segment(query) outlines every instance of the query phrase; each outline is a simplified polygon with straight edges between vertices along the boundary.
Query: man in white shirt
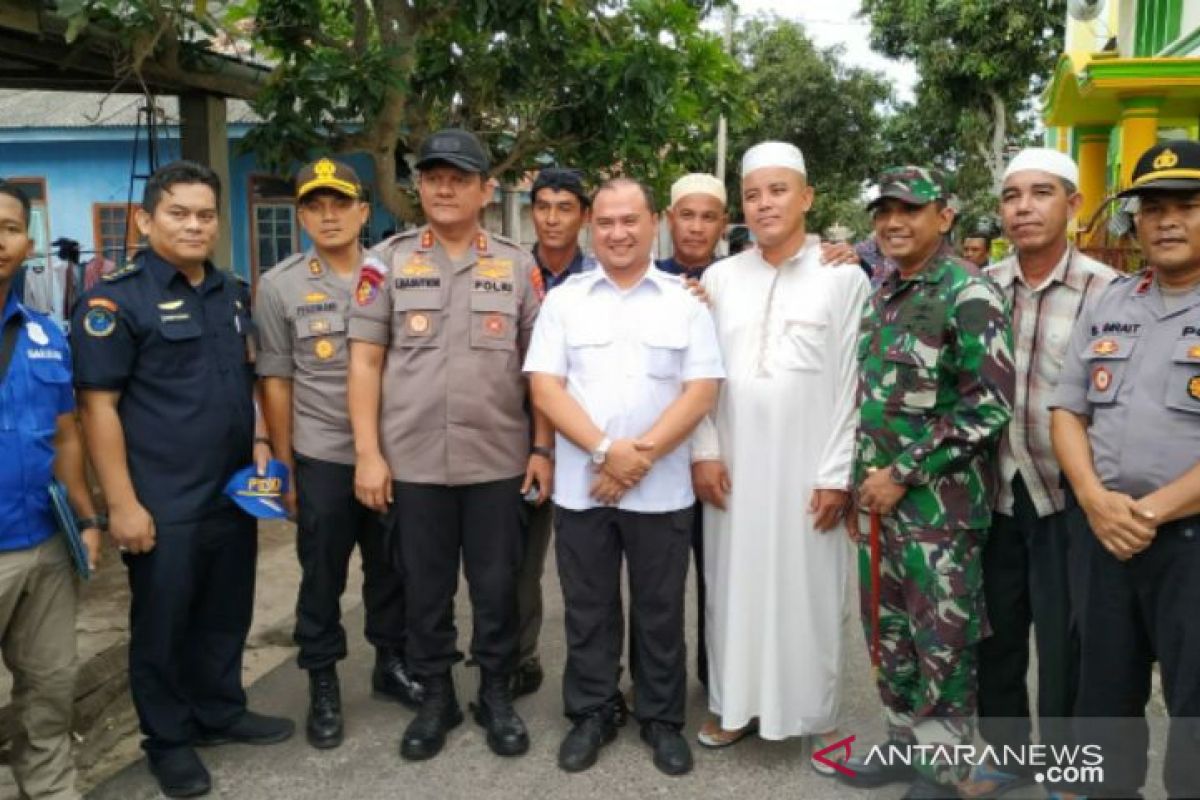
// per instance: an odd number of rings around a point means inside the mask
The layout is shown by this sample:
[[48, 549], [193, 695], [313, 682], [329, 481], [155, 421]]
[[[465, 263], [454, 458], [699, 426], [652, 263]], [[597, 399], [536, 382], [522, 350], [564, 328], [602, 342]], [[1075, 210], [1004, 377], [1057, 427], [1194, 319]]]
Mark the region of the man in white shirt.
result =
[[[856, 346], [861, 310], [870, 288], [862, 270], [822, 267], [819, 238], [806, 232], [805, 217], [814, 197], [801, 151], [787, 142], [766, 142], [748, 149], [742, 163], [742, 197], [746, 220], [759, 246], [711, 266], [702, 281], [711, 303], [728, 376], [715, 411], [693, 437], [693, 476], [696, 493], [705, 504], [705, 533], [710, 709], [715, 716], [698, 733], [701, 745], [727, 747], [755, 729], [765, 740], [807, 735], [826, 737], [814, 750], [836, 740], [843, 613], [850, 559], [844, 528], [854, 442]], [[822, 773], [832, 769], [813, 761]]]
[[559, 767], [575, 773], [594, 765], [600, 747], [614, 738], [623, 625], [620, 571], [622, 556], [627, 560], [632, 612], [635, 708], [644, 739], [653, 749], [655, 766], [668, 775], [690, 772], [693, 757], [682, 735], [686, 695], [686, 646], [684, 640], [684, 597], [694, 502], [689, 473], [688, 437], [713, 404], [723, 372], [711, 316], [678, 279], [654, 268], [650, 257], [657, 221], [652, 196], [646, 188], [626, 178], [605, 183], [593, 196], [592, 241], [602, 269], [574, 277], [545, 298], [525, 364], [536, 407], [548, 417], [557, 432], [555, 479], [556, 554], [565, 603], [568, 657], [563, 683], [566, 715], [575, 723], [559, 749]]

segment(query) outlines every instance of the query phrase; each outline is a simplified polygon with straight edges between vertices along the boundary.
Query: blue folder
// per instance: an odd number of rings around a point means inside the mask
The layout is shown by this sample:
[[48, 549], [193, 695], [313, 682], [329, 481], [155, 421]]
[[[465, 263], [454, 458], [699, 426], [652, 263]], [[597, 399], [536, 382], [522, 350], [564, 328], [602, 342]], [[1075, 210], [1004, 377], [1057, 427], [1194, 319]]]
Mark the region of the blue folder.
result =
[[58, 526], [64, 537], [76, 572], [86, 581], [91, 575], [87, 550], [82, 540], [75, 514], [68, 501], [66, 489], [59, 481], [53, 480], [48, 487], [52, 507]]

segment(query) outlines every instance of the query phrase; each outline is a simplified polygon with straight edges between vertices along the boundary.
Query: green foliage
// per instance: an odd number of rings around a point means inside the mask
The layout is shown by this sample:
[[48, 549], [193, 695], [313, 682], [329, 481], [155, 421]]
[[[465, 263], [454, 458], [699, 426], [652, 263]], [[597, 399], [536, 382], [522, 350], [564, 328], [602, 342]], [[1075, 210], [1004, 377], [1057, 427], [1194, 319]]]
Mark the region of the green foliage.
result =
[[888, 124], [884, 137], [894, 162], [932, 163], [947, 168], [957, 176], [957, 188], [969, 220], [994, 209], [996, 185], [1008, 151], [1033, 143], [1036, 128], [1034, 108], [1062, 46], [1066, 0], [863, 0], [862, 13], [872, 22], [871, 46], [888, 56], [913, 60], [920, 74], [915, 103], [901, 107]]
[[[303, 0], [258, 0], [257, 16], [263, 41], [280, 61], [269, 86], [255, 100], [255, 108], [267, 121], [246, 142], [271, 164], [283, 165], [326, 148], [375, 150], [392, 146], [398, 158], [413, 154], [428, 132], [450, 124], [477, 131], [491, 152], [498, 176], [509, 181], [545, 161], [569, 164], [596, 173], [621, 168], [662, 190], [677, 172], [711, 162], [712, 132], [718, 110], [736, 108], [737, 65], [724, 53], [717, 38], [699, 27], [706, 9], [686, 0], [475, 0], [468, 2], [377, 3], [369, 8], [368, 36], [362, 37], [364, 4], [332, 1], [316, 6]], [[404, 32], [392, 43], [381, 32], [397, 26]], [[395, 140], [377, 137], [381, 125]]]
[[732, 205], [737, 206], [740, 159], [746, 149], [761, 140], [784, 140], [796, 144], [804, 152], [810, 183], [815, 187], [817, 198], [808, 220], [808, 229], [819, 233], [836, 221], [849, 226], [861, 235], [870, 227], [862, 203], [863, 188], [885, 164], [885, 151], [880, 135], [892, 95], [890, 85], [880, 74], [844, 65], [840, 49], [819, 49], [810, 41], [800, 23], [774, 18], [759, 18], [746, 21], [736, 35], [738, 57], [747, 72], [746, 96], [753, 104], [753, 113], [732, 125], [727, 173]]
[[[405, 161], [429, 132], [450, 124], [476, 130], [491, 152], [497, 176], [513, 180], [543, 162], [567, 163], [597, 173], [622, 171], [650, 182], [661, 194], [675, 175], [712, 164], [716, 119], [723, 110], [736, 119], [742, 115], [741, 72], [716, 35], [700, 27], [705, 16], [729, 0], [234, 0], [209, 6], [184, 0], [59, 0], [75, 36], [94, 26], [119, 33], [128, 44], [126, 76], [135, 75], [148, 59], [160, 70], [188, 70], [191, 56], [221, 38], [251, 41], [257, 57], [273, 66], [265, 85], [221, 86], [226, 94], [249, 100], [263, 121], [244, 141], [264, 163], [281, 172], [319, 152], [370, 152], [379, 175], [407, 175]], [[412, 217], [412, 204], [388, 181], [380, 181], [380, 199], [399, 216]]]

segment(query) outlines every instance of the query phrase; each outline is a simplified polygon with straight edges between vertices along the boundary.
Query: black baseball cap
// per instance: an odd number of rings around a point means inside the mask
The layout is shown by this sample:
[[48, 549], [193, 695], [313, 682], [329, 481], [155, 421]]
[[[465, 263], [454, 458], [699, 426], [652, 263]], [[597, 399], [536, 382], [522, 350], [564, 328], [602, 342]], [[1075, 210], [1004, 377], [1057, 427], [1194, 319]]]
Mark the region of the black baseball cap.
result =
[[575, 169], [556, 167], [545, 167], [539, 171], [533, 183], [530, 194], [531, 200], [535, 199], [539, 191], [546, 188], [559, 191], [567, 191], [575, 195], [579, 200], [583, 208], [588, 208], [590, 204], [590, 199], [584, 186], [582, 172]]
[[478, 138], [470, 132], [460, 128], [450, 128], [440, 130], [425, 139], [420, 147], [418, 159], [415, 166], [419, 171], [439, 163], [445, 163], [468, 172], [487, 174], [490, 168], [490, 161]]

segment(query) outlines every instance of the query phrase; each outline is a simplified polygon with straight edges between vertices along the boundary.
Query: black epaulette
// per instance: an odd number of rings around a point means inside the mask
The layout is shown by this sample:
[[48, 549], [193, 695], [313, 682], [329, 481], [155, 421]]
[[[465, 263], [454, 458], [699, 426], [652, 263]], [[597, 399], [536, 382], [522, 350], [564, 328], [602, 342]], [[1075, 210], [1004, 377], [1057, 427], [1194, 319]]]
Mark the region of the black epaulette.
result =
[[127, 264], [123, 267], [110, 273], [102, 275], [101, 279], [106, 282], [116, 282], [138, 273], [143, 269], [140, 260], [135, 260]]

